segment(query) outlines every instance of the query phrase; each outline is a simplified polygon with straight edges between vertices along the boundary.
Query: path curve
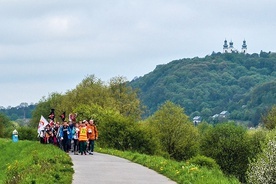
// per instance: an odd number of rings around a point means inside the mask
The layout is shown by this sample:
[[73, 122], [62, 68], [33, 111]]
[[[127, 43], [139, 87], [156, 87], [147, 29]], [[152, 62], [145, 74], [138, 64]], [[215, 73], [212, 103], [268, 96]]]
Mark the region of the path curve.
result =
[[70, 153], [72, 160], [73, 164], [73, 168], [75, 172], [73, 176], [73, 184], [89, 184], [93, 183], [102, 184], [177, 184], [164, 176], [152, 170], [140, 165], [118, 157], [110, 155], [98, 153], [94, 153], [94, 155], [74, 155]]

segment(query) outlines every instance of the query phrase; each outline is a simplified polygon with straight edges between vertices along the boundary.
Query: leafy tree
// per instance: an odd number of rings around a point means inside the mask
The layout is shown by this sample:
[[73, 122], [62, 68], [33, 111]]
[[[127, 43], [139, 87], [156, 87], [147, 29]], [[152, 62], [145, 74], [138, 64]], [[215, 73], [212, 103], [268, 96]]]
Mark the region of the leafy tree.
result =
[[219, 164], [221, 168], [226, 174], [233, 175], [240, 179], [241, 181], [245, 180], [244, 176], [247, 169], [248, 163], [248, 158], [250, 155], [250, 148], [245, 128], [236, 125], [232, 123], [220, 123], [213, 128], [208, 130], [204, 135], [204, 136], [201, 140], [201, 151], [203, 155], [213, 158]]
[[140, 100], [138, 99], [136, 91], [132, 90], [132, 88], [131, 87], [127, 85], [126, 79], [122, 77], [115, 77], [110, 80], [109, 85], [110, 96], [113, 98], [113, 104], [112, 104], [115, 108], [115, 109], [119, 110], [120, 114], [130, 117], [130, 116], [135, 120], [136, 120], [140, 119], [141, 115], [141, 107]]
[[[59, 105], [61, 101], [62, 95], [58, 93], [53, 93], [49, 95], [48, 98], [43, 97], [39, 102], [36, 107], [32, 113], [32, 118], [30, 122], [30, 126], [34, 128], [37, 128], [39, 120], [40, 120], [41, 115], [42, 115], [47, 119], [51, 109], [56, 109], [58, 105]], [[56, 116], [58, 116], [59, 112], [56, 112]]]
[[5, 114], [0, 113], [0, 137], [4, 137], [4, 130], [10, 126], [11, 126], [9, 119], [4, 115]]
[[[89, 106], [97, 105], [95, 106], [115, 111], [117, 111], [123, 115], [134, 120], [139, 119], [142, 111], [141, 110], [140, 100], [138, 98], [136, 92], [126, 85], [124, 79], [119, 77], [118, 78], [114, 78], [110, 81], [110, 85], [105, 85], [101, 80], [97, 79], [93, 74], [83, 79], [81, 83], [77, 85], [75, 89], [66, 92], [64, 95], [56, 93], [51, 94], [48, 98], [44, 98], [37, 104], [37, 108], [34, 110], [32, 119], [31, 124], [34, 127], [36, 127], [40, 117], [42, 115], [46, 118], [48, 115], [51, 108], [55, 108], [56, 117], [56, 121], [60, 121], [59, 115], [66, 111], [66, 115], [73, 112], [78, 113], [74, 110], [80, 105]], [[83, 110], [79, 113], [83, 113], [84, 109], [80, 109]]]
[[264, 149], [262, 153], [260, 153], [255, 161], [250, 163], [247, 174], [247, 182], [250, 184], [269, 184], [276, 183], [276, 153], [276, 142], [275, 137], [274, 139], [269, 141]]
[[274, 129], [276, 126], [276, 106], [273, 106], [269, 112], [266, 114], [268, 115], [262, 116], [262, 123], [264, 126], [266, 128], [270, 130]]
[[198, 140], [199, 136], [197, 129], [193, 126], [189, 119], [187, 115], [184, 114], [184, 109], [179, 106], [169, 101], [167, 101], [160, 107], [158, 111], [153, 114], [149, 119], [151, 125], [157, 128], [158, 132], [157, 136], [158, 136], [163, 147], [163, 151], [167, 152], [173, 158], [177, 160], [184, 160], [190, 158], [198, 153], [198, 148], [199, 144]]

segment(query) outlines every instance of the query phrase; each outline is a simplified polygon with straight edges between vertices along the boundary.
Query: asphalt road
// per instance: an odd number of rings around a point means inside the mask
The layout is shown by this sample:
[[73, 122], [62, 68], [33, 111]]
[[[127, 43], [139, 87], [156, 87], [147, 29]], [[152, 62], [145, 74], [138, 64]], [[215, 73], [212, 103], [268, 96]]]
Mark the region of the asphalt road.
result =
[[176, 184], [176, 183], [152, 170], [140, 165], [118, 157], [105, 154], [98, 153], [94, 153], [94, 155], [74, 155], [70, 153], [73, 163], [73, 168], [75, 172], [73, 176], [73, 184], [89, 184], [93, 183], [100, 184]]

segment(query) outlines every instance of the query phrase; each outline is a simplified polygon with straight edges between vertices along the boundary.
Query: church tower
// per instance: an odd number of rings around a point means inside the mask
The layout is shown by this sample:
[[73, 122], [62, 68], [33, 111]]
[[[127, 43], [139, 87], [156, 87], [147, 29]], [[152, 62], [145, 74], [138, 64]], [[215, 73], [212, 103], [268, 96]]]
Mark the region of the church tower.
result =
[[246, 54], [247, 50], [247, 47], [245, 39], [243, 42], [242, 49], [241, 53], [242, 51], [242, 53]]
[[231, 40], [229, 43], [229, 52], [232, 53], [233, 53], [235, 49], [234, 50], [233, 43]]
[[225, 39], [223, 47], [223, 53], [228, 53], [228, 47], [227, 40]]

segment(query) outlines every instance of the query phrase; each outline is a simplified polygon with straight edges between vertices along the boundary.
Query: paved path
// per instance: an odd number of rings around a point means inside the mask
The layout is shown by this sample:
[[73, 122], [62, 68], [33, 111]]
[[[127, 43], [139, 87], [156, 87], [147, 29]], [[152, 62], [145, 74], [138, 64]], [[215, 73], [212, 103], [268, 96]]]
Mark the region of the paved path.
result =
[[164, 176], [159, 174], [156, 172], [138, 164], [129, 161], [118, 157], [105, 154], [95, 153], [92, 155], [74, 155], [70, 153], [73, 163], [73, 168], [75, 172], [73, 176], [73, 184], [89, 184], [93, 183], [100, 184], [177, 184]]

